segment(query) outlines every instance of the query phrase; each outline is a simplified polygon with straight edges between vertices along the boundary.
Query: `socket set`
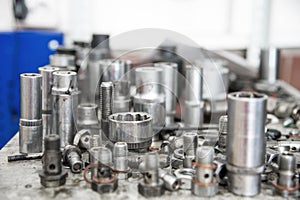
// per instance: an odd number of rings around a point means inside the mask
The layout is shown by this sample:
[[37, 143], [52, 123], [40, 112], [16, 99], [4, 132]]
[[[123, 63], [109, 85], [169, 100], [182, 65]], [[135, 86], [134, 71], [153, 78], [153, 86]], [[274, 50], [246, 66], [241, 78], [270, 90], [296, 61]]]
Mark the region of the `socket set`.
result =
[[[89, 46], [75, 45], [76, 55], [68, 55], [62, 49], [59, 54], [50, 56], [50, 65], [39, 68], [39, 74], [33, 73], [21, 74], [21, 112], [19, 136], [19, 150], [22, 156], [10, 158], [10, 161], [21, 159], [30, 159], [34, 153], [43, 153], [42, 162], [42, 169], [39, 174], [41, 185], [45, 187], [58, 187], [65, 184], [69, 173], [81, 174], [92, 190], [100, 194], [115, 192], [118, 188], [118, 182], [137, 179], [136, 191], [145, 198], [163, 196], [166, 191], [190, 190], [191, 195], [201, 197], [211, 197], [219, 195], [219, 189], [223, 188], [237, 196], [250, 197], [258, 195], [263, 184], [273, 189], [273, 196], [292, 197], [299, 198], [300, 138], [300, 102], [286, 87], [270, 81], [267, 76], [244, 82], [237, 76], [231, 78], [234, 71], [228, 69], [228, 61], [218, 59], [204, 58], [191, 63], [173, 62], [169, 59], [152, 62], [138, 66], [129, 60], [113, 59], [112, 53], [106, 45], [89, 50]], [[82, 62], [86, 57], [88, 62]]]

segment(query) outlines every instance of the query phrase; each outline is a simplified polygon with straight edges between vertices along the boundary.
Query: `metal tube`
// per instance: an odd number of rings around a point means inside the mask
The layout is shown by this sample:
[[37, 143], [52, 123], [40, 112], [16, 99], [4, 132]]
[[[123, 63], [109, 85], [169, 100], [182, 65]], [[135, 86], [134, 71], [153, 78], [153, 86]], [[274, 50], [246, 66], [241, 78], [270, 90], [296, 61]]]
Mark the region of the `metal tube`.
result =
[[61, 69], [56, 67], [44, 66], [46, 67], [41, 67], [40, 66], [39, 71], [42, 76], [42, 108], [43, 128], [43, 137], [45, 137], [45, 135], [49, 135], [51, 133], [52, 119], [52, 96], [53, 76], [53, 72], [58, 71]]
[[52, 67], [56, 67], [60, 68], [64, 70], [68, 70], [75, 71], [77, 70], [75, 62], [75, 56], [72, 55], [60, 54], [49, 55], [50, 60], [50, 64]]
[[203, 85], [203, 69], [195, 66], [188, 65], [187, 67], [186, 65], [186, 88], [184, 109], [184, 122], [186, 126], [192, 126], [201, 127], [203, 123], [203, 121], [204, 103], [202, 99]]
[[37, 153], [42, 152], [42, 140], [43, 136], [42, 121], [42, 92], [41, 88], [42, 84], [42, 75], [33, 73], [26, 73], [20, 75], [21, 93], [21, 112], [19, 128], [20, 128], [19, 133], [19, 149], [20, 153]]
[[254, 196], [260, 192], [260, 175], [262, 172], [264, 167], [265, 149], [266, 147], [264, 130], [265, 126], [267, 96], [263, 94], [248, 92], [236, 92], [228, 95], [228, 130], [226, 150], [228, 175], [229, 183], [229, 190], [235, 194], [246, 196]]
[[62, 148], [69, 144], [73, 144], [73, 140], [76, 132], [77, 118], [78, 93], [77, 82], [77, 76], [76, 72], [66, 71], [57, 71], [53, 73], [53, 85], [52, 92], [53, 100], [52, 129], [52, 134], [56, 134], [60, 136], [61, 140], [61, 146]]
[[259, 78], [262, 80], [264, 80], [268, 82], [269, 83], [275, 83], [278, 78], [279, 70], [279, 62], [280, 54], [279, 49], [275, 48], [271, 48], [267, 49], [262, 49], [260, 55], [260, 59]]
[[163, 77], [163, 88], [165, 93], [166, 99], [166, 124], [173, 124], [176, 112], [176, 98], [178, 98], [178, 67], [177, 63], [159, 62], [161, 63], [155, 63], [154, 65], [155, 67], [159, 67], [163, 69], [164, 76]]
[[[165, 107], [165, 95], [162, 86], [163, 74], [162, 76], [163, 71], [162, 69], [153, 67], [140, 67], [135, 70], [136, 80], [136, 90], [137, 88], [136, 94], [134, 97], [134, 111], [139, 112], [145, 112], [149, 113], [152, 117], [154, 126], [163, 126], [165, 123], [165, 114], [166, 116]], [[152, 134], [156, 135], [156, 132]]]

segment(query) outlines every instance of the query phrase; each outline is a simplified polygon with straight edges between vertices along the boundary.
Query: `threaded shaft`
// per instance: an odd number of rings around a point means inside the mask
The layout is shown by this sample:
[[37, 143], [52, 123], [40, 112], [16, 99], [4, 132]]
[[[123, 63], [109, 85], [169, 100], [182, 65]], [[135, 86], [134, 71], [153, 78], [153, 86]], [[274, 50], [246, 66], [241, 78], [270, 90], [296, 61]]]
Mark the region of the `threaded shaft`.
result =
[[113, 87], [113, 83], [111, 82], [102, 82], [100, 88], [100, 100], [99, 104], [101, 109], [101, 118], [104, 119], [108, 119], [108, 116], [112, 114], [112, 103]]

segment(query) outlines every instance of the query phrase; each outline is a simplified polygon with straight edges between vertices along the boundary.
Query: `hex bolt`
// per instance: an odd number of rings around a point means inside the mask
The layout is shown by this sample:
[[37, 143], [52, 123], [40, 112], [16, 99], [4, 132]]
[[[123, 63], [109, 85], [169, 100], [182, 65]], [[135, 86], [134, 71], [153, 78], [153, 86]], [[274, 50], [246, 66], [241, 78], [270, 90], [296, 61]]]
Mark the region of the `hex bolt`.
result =
[[288, 152], [283, 152], [280, 156], [279, 154], [278, 163], [279, 168], [278, 171], [278, 176], [277, 180], [273, 184], [275, 189], [275, 193], [282, 196], [286, 198], [289, 197], [297, 197], [299, 193], [299, 184], [297, 179], [296, 178], [296, 156]]
[[39, 174], [41, 182], [41, 184], [45, 187], [57, 187], [65, 184], [67, 175], [67, 171], [62, 168], [62, 162], [61, 164], [62, 154], [60, 150], [60, 139], [58, 135], [51, 134], [46, 136], [45, 135], [44, 148], [43, 169]]
[[219, 137], [218, 144], [219, 148], [223, 148], [222, 149], [226, 148], [226, 142], [227, 132], [228, 116], [226, 115], [224, 115], [219, 118]]
[[183, 135], [183, 148], [184, 154], [183, 167], [186, 168], [192, 168], [192, 164], [195, 159], [196, 152], [198, 145], [198, 136], [196, 132], [188, 132]]
[[109, 125], [108, 118], [112, 113], [112, 106], [113, 84], [112, 82], [102, 82], [100, 86], [100, 90], [99, 95], [100, 93], [100, 98], [99, 107], [101, 111], [101, 128], [105, 136], [108, 138], [109, 132]]
[[126, 179], [131, 176], [130, 169], [128, 165], [128, 150], [127, 143], [125, 142], [117, 142], [114, 144], [113, 153], [113, 165], [114, 163], [113, 171], [115, 172], [118, 179]]
[[20, 153], [38, 153], [42, 152], [43, 146], [42, 147], [43, 138], [42, 115], [42, 89], [41, 91], [42, 83], [42, 75], [33, 73], [20, 74], [21, 103], [21, 113], [19, 127], [19, 149]]
[[81, 159], [82, 158], [80, 149], [78, 147], [71, 145], [66, 145], [63, 152], [63, 163], [68, 166], [69, 166], [72, 172], [75, 173], [80, 173], [83, 167], [83, 163]]
[[214, 148], [209, 146], [202, 146], [197, 149], [196, 164], [195, 163], [196, 169], [196, 174], [193, 179], [192, 182], [192, 193], [197, 196], [204, 197], [211, 197], [216, 195], [218, 188], [218, 184], [216, 178], [214, 178], [214, 170], [215, 166], [213, 165], [214, 155]]
[[104, 147], [94, 147], [90, 149], [90, 163], [95, 166], [92, 169], [91, 177], [92, 181], [91, 184], [91, 188], [95, 191], [101, 194], [104, 193], [108, 193], [112, 192], [116, 190], [118, 186], [118, 180], [114, 174], [113, 173], [111, 168], [112, 164], [112, 153], [108, 148]]
[[150, 152], [145, 155], [145, 159], [144, 161], [145, 167], [145, 171], [143, 175], [143, 179], [138, 185], [138, 192], [142, 195], [147, 198], [150, 197], [156, 197], [161, 196], [164, 194], [165, 190], [164, 183], [159, 177], [159, 160], [157, 152]]

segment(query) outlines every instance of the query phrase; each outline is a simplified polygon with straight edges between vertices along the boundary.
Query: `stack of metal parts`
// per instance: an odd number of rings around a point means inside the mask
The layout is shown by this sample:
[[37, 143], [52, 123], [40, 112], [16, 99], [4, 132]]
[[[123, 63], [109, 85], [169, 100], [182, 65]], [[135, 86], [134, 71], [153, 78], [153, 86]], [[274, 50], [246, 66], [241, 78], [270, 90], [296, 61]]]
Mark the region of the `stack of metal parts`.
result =
[[[39, 68], [40, 74], [21, 74], [22, 109], [20, 123], [20, 154], [41, 153], [44, 147], [43, 168], [40, 174], [42, 185], [46, 187], [57, 187], [65, 184], [67, 177], [66, 167], [72, 173], [83, 174], [85, 180], [96, 193], [109, 193], [117, 191], [119, 182], [123, 182], [139, 179], [136, 189], [143, 197], [156, 197], [179, 190], [189, 190], [191, 195], [202, 197], [212, 197], [219, 194], [219, 190], [227, 190], [237, 196], [254, 196], [260, 193], [262, 184], [273, 189], [273, 195], [280, 195], [286, 197], [295, 197], [299, 196], [300, 139], [299, 123], [300, 104], [295, 100], [291, 100], [292, 104], [288, 104], [279, 98], [273, 99], [262, 93], [244, 91], [228, 93], [228, 70], [223, 62], [217, 61], [213, 63], [203, 60], [195, 66], [189, 64], [185, 66], [185, 86], [178, 86], [178, 71], [176, 63], [162, 62], [132, 69], [130, 61], [109, 59], [105, 56], [98, 56], [97, 49], [91, 54], [84, 73], [85, 81], [77, 76], [74, 57], [67, 55], [53, 55], [49, 66]], [[186, 88], [181, 107], [177, 96], [178, 88]], [[182, 121], [176, 119], [177, 110], [182, 110]], [[218, 113], [217, 124], [212, 115]], [[207, 123], [207, 112], [211, 113], [209, 118], [211, 122]], [[129, 78], [135, 73], [135, 83]], [[131, 87], [136, 89], [132, 94]], [[77, 88], [85, 88], [82, 92]]]

